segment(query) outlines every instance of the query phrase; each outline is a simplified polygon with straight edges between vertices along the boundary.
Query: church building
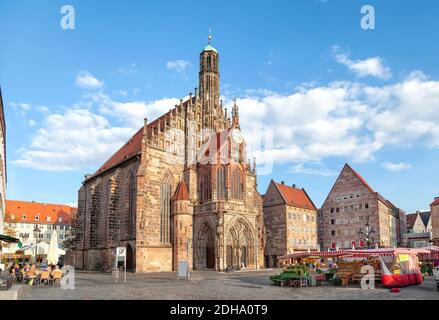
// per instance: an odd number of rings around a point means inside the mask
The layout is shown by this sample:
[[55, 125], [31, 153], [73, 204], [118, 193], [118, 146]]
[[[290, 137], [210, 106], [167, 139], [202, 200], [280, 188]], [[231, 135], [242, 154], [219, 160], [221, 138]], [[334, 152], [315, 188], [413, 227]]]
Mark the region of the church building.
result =
[[179, 261], [189, 261], [190, 267], [197, 270], [258, 269], [263, 267], [265, 241], [264, 237], [263, 202], [257, 190], [256, 163], [247, 159], [245, 142], [240, 129], [239, 108], [235, 101], [230, 117], [220, 98], [219, 52], [210, 43], [212, 37], [200, 55], [199, 87], [189, 98], [172, 107], [169, 112], [151, 122], [145, 120], [142, 128], [92, 175], [87, 175], [78, 193], [78, 212], [75, 221], [76, 239], [75, 268], [93, 269], [114, 264], [115, 247], [127, 247], [127, 268], [137, 272], [170, 271], [177, 270]]

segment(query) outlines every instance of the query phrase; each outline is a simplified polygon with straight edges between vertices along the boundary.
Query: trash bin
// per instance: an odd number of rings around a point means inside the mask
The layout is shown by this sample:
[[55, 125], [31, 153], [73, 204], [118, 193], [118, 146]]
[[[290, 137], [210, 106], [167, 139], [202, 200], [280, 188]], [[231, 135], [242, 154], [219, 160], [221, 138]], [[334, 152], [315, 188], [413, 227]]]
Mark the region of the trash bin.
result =
[[5, 276], [0, 276], [0, 290], [7, 290], [11, 288], [13, 281], [12, 276], [8, 275], [3, 275]]
[[312, 287], [316, 287], [317, 285], [317, 274], [310, 274], [310, 284], [308, 284]]

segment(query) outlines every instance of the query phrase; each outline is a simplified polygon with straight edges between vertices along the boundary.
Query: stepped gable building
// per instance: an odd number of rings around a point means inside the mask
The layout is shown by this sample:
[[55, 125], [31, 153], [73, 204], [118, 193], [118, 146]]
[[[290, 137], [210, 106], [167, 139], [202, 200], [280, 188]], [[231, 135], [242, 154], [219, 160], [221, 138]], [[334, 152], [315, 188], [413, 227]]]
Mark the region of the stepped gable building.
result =
[[433, 245], [438, 246], [439, 246], [439, 197], [435, 197], [434, 201], [430, 204], [431, 212], [432, 235], [432, 237]]
[[295, 186], [288, 186], [284, 182], [278, 183], [272, 180], [271, 181], [263, 198], [264, 204], [264, 218], [266, 229], [265, 265], [268, 267], [277, 267], [279, 257], [296, 251], [319, 250], [318, 227], [318, 221], [317, 210], [313, 202], [304, 189], [300, 189]]
[[432, 232], [432, 225], [431, 212], [417, 212], [412, 214], [408, 214], [406, 217], [407, 234], [406, 232], [403, 236], [403, 245], [406, 247], [424, 247], [429, 246], [431, 242]]
[[[345, 164], [340, 174], [321, 208], [321, 212], [323, 221], [323, 245], [324, 249], [349, 248], [353, 246], [357, 248], [364, 248], [373, 246], [386, 247], [392, 247], [401, 245], [402, 241], [402, 236], [406, 231], [406, 227], [405, 212], [394, 205], [389, 201], [384, 198], [377, 192], [349, 165]], [[368, 229], [375, 231], [369, 234]]]
[[179, 261], [188, 259], [191, 267], [198, 270], [208, 269], [217, 270], [248, 268], [255, 269], [263, 267], [264, 242], [264, 227], [262, 199], [257, 190], [255, 163], [246, 159], [246, 145], [240, 130], [239, 109], [235, 101], [230, 118], [220, 99], [219, 52], [211, 46], [209, 37], [209, 43], [200, 54], [199, 88], [167, 113], [150, 123], [146, 119], [143, 127], [93, 175], [87, 175], [78, 194], [78, 210], [76, 231], [77, 243], [75, 254], [76, 267], [92, 269], [97, 265], [113, 265], [113, 250], [119, 246], [127, 247], [127, 267], [140, 272], [176, 270]]

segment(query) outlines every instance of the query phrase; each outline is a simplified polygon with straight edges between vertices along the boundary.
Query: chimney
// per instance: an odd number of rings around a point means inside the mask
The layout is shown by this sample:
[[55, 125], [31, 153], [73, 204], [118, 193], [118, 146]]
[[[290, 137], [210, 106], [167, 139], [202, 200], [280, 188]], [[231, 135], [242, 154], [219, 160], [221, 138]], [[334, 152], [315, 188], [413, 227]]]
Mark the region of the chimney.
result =
[[281, 185], [285, 185], [285, 181], [281, 181]]
[[293, 184], [292, 187], [295, 188], [296, 188], [296, 184]]

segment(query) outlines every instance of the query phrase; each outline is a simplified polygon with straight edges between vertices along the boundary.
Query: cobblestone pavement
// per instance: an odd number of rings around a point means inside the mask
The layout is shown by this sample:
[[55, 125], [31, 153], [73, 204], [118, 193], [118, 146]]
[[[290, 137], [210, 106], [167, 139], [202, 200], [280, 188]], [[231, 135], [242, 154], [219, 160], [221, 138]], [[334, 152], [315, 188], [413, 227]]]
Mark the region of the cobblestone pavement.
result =
[[400, 293], [392, 293], [387, 289], [377, 286], [376, 290], [362, 290], [359, 285], [351, 285], [347, 287], [336, 287], [330, 284], [324, 284], [318, 287], [311, 288], [285, 288], [272, 285], [268, 277], [279, 272], [277, 270], [265, 271], [240, 272], [228, 273], [204, 272], [193, 272], [190, 280], [177, 280], [177, 273], [127, 274], [127, 283], [121, 282], [115, 284], [111, 274], [84, 272], [76, 272], [75, 285], [75, 290], [64, 290], [58, 287], [40, 287], [24, 285], [22, 289], [22, 299], [95, 299], [99, 300], [110, 299], [148, 299], [171, 300], [187, 299], [191, 300], [216, 299], [259, 300], [272, 299], [277, 300], [282, 299], [341, 300], [364, 299], [381, 300], [398, 299], [439, 300], [439, 296], [434, 279], [427, 279], [422, 285], [402, 288]]

